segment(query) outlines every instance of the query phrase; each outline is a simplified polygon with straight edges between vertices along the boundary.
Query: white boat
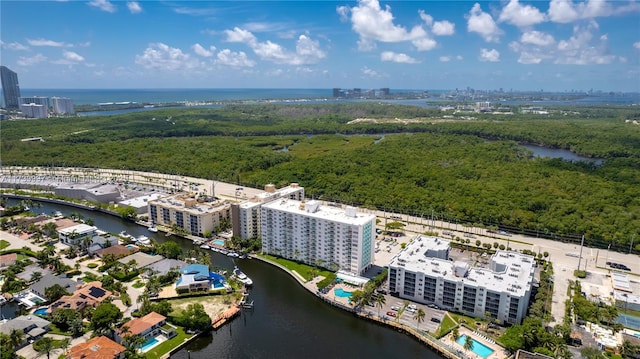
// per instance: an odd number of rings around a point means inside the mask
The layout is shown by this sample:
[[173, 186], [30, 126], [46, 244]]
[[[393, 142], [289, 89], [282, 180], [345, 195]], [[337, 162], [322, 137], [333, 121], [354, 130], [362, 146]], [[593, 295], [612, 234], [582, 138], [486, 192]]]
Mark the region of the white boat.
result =
[[129, 234], [125, 231], [123, 231], [119, 233], [119, 236], [125, 239], [130, 239], [130, 240], [134, 239], [132, 235]]
[[238, 258], [240, 255], [236, 252], [231, 251], [233, 252], [229, 252], [228, 251], [227, 256], [235, 258]]
[[204, 244], [199, 247], [202, 249], [210, 249], [210, 246], [205, 244]]
[[135, 241], [137, 243], [135, 244], [144, 245], [148, 245], [151, 243], [149, 238], [147, 236], [141, 235], [137, 237]]
[[251, 286], [253, 283], [253, 281], [237, 267], [235, 267], [233, 271], [235, 277], [241, 282], [247, 286]]
[[152, 232], [153, 233], [159, 232], [158, 231], [158, 230], [155, 226], [151, 225], [153, 226], [148, 227], [148, 231]]

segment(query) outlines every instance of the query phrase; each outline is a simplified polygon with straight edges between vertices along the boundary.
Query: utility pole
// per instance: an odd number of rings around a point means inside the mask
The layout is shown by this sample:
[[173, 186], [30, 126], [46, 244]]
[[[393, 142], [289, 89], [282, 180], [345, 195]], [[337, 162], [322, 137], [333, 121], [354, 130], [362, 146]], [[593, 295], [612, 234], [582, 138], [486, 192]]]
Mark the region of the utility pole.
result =
[[576, 269], [580, 270], [582, 257], [583, 248], [584, 240], [584, 235], [582, 236], [581, 245], [579, 259], [578, 268]]

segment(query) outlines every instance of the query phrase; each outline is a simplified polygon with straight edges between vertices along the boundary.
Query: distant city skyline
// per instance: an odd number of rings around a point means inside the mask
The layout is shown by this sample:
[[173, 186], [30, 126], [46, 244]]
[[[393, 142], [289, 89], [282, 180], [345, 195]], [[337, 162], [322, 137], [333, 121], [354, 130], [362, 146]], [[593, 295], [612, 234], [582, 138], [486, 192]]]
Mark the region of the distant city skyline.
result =
[[510, 0], [486, 2], [460, 1], [212, 1], [146, 2], [97, 0], [87, 1], [8, 1], [0, 2], [2, 15], [1, 34], [2, 64], [17, 73], [22, 89], [266, 88], [463, 89], [468, 87], [485, 90], [544, 91], [603, 91], [640, 92], [640, 4], [635, 0], [624, 1], [574, 0], [529, 1]]

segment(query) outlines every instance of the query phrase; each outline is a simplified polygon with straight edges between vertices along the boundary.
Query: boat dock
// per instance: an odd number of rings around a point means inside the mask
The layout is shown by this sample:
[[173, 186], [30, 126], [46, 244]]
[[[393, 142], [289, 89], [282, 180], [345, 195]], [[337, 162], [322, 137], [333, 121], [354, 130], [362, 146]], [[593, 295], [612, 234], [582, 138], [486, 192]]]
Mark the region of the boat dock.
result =
[[240, 314], [240, 309], [237, 307], [233, 307], [228, 309], [224, 312], [212, 319], [212, 328], [215, 330], [219, 329], [222, 326], [226, 323]]
[[243, 296], [242, 300], [239, 302], [237, 306], [240, 308], [247, 309], [253, 309], [254, 302], [253, 300], [249, 301], [248, 297], [248, 293], [245, 293]]

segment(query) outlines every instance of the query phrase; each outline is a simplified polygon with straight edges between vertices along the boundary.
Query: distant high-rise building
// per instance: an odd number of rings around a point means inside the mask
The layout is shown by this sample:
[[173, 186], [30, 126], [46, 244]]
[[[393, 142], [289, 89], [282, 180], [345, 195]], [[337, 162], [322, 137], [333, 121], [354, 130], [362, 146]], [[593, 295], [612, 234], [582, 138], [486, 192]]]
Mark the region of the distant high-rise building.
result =
[[48, 97], [36, 96], [32, 96], [30, 97], [21, 97], [20, 100], [20, 105], [31, 104], [35, 104], [44, 106], [48, 111], [49, 105], [49, 99]]
[[20, 109], [26, 118], [47, 118], [48, 112], [46, 106], [39, 104], [32, 103], [28, 104], [24, 104], [20, 105]]
[[53, 113], [58, 114], [72, 114], [75, 112], [74, 109], [73, 101], [69, 98], [51, 97], [51, 104], [53, 109]]
[[0, 66], [0, 75], [2, 87], [5, 108], [12, 109], [18, 109], [20, 106], [20, 90], [19, 85], [18, 78], [17, 74], [8, 68], [4, 66]]

